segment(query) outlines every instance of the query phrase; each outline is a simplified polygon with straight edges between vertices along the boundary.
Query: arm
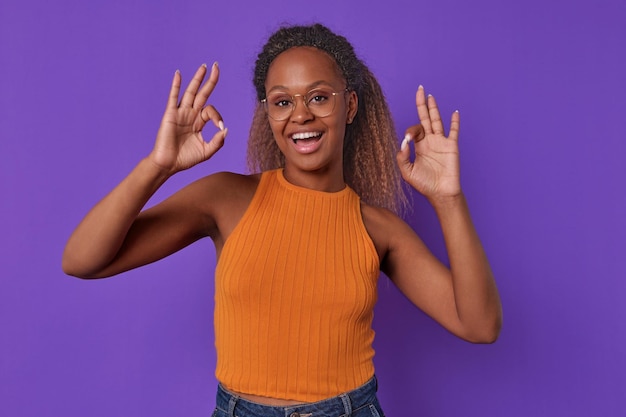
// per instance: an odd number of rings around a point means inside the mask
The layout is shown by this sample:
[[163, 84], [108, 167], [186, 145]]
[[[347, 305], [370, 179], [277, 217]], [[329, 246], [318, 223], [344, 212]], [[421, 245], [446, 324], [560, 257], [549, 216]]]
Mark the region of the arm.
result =
[[[200, 66], [178, 104], [181, 81], [181, 76], [177, 70], [173, 80], [167, 105], [153, 150], [123, 181], [91, 210], [71, 235], [65, 248], [62, 265], [65, 273], [84, 278], [92, 278], [108, 276], [151, 262], [177, 250], [206, 234], [211, 227], [211, 220], [202, 214], [202, 206], [194, 201], [193, 186], [183, 190], [154, 208], [141, 212], [144, 205], [159, 187], [172, 175], [210, 158], [223, 145], [227, 130], [223, 128], [220, 114], [211, 106], [204, 106], [217, 82], [219, 73], [215, 64], [206, 83], [201, 85], [206, 73], [206, 66]], [[209, 119], [221, 128], [208, 143], [203, 140], [202, 130]]]
[[[390, 277], [407, 297], [450, 331], [463, 339], [474, 342], [492, 342], [496, 340], [501, 326], [502, 314], [499, 296], [488, 261], [471, 219], [466, 201], [461, 189], [459, 174], [458, 139], [460, 117], [458, 112], [453, 113], [449, 137], [445, 137], [443, 126], [434, 97], [426, 97], [421, 86], [416, 95], [418, 114], [422, 124], [409, 128], [397, 158], [404, 179], [427, 198], [433, 206], [440, 221], [450, 262], [450, 270], [441, 264], [430, 252], [410, 228], [398, 219], [394, 226], [397, 231], [389, 239], [389, 248], [384, 267]], [[411, 163], [408, 143], [415, 140], [415, 160]]]

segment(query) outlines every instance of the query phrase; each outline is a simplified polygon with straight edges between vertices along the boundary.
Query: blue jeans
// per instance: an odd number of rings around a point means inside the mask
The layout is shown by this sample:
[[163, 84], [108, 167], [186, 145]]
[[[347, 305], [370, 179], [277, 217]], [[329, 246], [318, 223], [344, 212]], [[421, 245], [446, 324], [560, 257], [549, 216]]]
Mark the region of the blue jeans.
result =
[[307, 403], [286, 407], [269, 406], [245, 400], [226, 390], [220, 385], [218, 387], [215, 412], [214, 410], [212, 417], [349, 417], [384, 417], [376, 396], [377, 386], [377, 381], [375, 376], [362, 386], [354, 390], [332, 398], [312, 403]]

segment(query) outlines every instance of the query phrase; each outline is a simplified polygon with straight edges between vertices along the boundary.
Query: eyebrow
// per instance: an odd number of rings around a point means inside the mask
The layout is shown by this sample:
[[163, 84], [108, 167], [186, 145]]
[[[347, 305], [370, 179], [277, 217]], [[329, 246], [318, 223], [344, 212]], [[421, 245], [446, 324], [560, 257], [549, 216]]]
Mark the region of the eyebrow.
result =
[[[307, 88], [307, 92], [321, 85], [326, 85], [330, 87], [334, 88], [329, 82], [321, 80], [309, 84], [306, 88]], [[275, 90], [285, 90], [290, 91], [289, 87], [281, 85], [276, 85], [278, 86], [274, 86], [266, 92], [266, 95]]]

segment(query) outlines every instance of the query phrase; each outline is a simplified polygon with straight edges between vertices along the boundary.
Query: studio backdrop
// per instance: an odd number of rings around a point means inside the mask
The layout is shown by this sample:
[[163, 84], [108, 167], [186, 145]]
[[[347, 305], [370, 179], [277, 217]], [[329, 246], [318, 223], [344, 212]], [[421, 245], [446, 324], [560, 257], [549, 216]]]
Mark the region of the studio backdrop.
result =
[[[180, 69], [185, 84], [201, 63], [220, 62], [220, 81], [210, 101], [221, 113], [230, 132], [223, 149], [210, 160], [169, 180], [148, 204], [154, 204], [195, 179], [219, 171], [246, 172], [245, 149], [255, 98], [251, 80], [255, 58], [267, 36], [282, 24], [320, 22], [348, 38], [382, 84], [396, 123], [398, 141], [417, 118], [414, 93], [420, 84], [436, 96], [447, 124], [452, 111], [459, 109], [462, 185], [501, 292], [505, 327], [494, 345], [472, 345], [453, 337], [408, 302], [387, 278], [381, 275], [375, 319], [375, 365], [380, 384], [379, 395], [386, 414], [435, 417], [622, 416], [626, 382], [626, 302], [626, 217], [624, 112], [626, 108], [626, 4], [622, 1], [398, 1], [224, 1], [188, 0], [84, 1], [2, 0], [0, 12], [0, 415], [10, 417], [208, 416], [213, 409], [216, 384], [213, 333], [214, 247], [208, 238], [164, 260], [110, 279], [85, 281], [63, 275], [60, 256], [67, 238], [80, 219], [151, 150], [175, 69]], [[424, 198], [415, 194], [407, 219], [436, 255], [446, 261], [437, 219]]]

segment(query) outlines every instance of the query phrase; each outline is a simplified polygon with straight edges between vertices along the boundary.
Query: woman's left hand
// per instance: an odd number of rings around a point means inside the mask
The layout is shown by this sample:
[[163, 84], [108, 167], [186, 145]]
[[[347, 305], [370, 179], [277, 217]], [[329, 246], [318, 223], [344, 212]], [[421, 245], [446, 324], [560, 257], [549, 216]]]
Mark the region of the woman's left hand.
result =
[[[458, 111], [452, 114], [449, 136], [445, 136], [444, 128], [435, 99], [431, 94], [427, 98], [421, 85], [416, 94], [416, 102], [418, 114], [421, 124], [412, 126], [406, 130], [406, 134], [400, 150], [397, 155], [397, 160], [402, 176], [408, 183], [432, 202], [442, 199], [453, 198], [461, 195], [458, 141], [460, 117]], [[411, 163], [409, 141], [415, 142], [415, 160]]]

